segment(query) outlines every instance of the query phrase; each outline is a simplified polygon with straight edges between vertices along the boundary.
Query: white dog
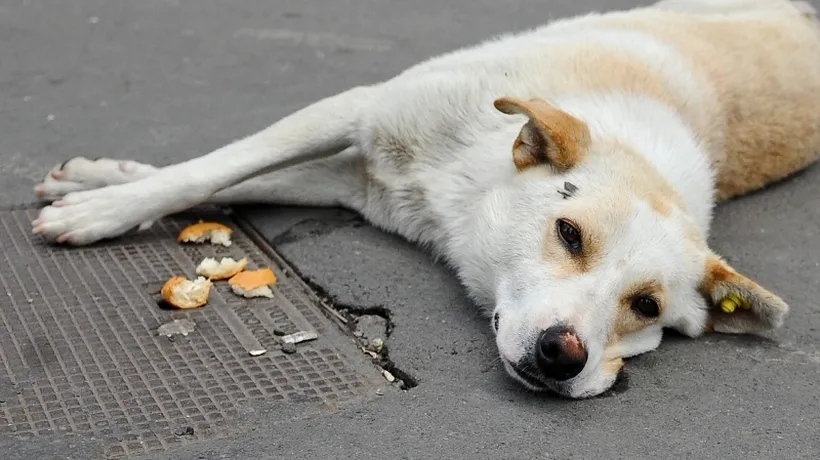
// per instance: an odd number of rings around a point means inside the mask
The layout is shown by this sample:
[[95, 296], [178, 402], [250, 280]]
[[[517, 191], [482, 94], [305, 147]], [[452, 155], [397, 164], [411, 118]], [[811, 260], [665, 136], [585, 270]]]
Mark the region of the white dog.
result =
[[665, 326], [694, 337], [710, 330], [729, 333], [757, 332], [781, 326], [788, 307], [782, 300], [731, 268], [706, 245], [714, 203], [764, 187], [815, 162], [820, 150], [820, 29], [809, 4], [784, 0], [667, 0], [650, 7], [560, 20], [537, 29], [501, 37], [424, 62], [381, 84], [352, 89], [304, 108], [264, 130], [201, 157], [162, 169], [130, 161], [73, 159], [51, 171], [35, 192], [51, 202], [33, 223], [33, 232], [55, 242], [82, 245], [118, 235], [198, 204], [272, 203], [311, 206], [343, 206], [357, 211], [375, 225], [433, 249], [454, 267], [472, 299], [489, 310], [501, 358], [509, 374], [533, 390], [550, 389], [575, 399], [600, 394], [613, 384], [625, 358], [657, 348]]

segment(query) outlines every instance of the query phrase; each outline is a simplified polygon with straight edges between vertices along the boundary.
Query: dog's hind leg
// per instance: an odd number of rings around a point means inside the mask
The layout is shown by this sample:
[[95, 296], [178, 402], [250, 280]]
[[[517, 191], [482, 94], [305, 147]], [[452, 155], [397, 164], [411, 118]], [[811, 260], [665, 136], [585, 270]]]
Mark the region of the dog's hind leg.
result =
[[117, 236], [135, 227], [204, 202], [223, 190], [257, 176], [276, 171], [301, 163], [334, 155], [357, 144], [360, 115], [373, 100], [376, 89], [372, 87], [359, 87], [317, 102], [279, 121], [263, 131], [235, 142], [204, 156], [161, 169], [155, 173], [135, 181], [96, 189], [69, 193], [61, 199], [42, 209], [38, 218], [33, 223], [33, 232], [54, 241], [79, 245]]

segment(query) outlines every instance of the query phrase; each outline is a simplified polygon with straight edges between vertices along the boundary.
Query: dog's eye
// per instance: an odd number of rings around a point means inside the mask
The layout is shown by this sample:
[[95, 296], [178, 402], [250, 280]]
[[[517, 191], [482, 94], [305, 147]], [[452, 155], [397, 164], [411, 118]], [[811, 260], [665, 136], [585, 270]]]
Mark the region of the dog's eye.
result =
[[660, 312], [658, 304], [654, 299], [644, 296], [641, 296], [633, 298], [631, 306], [632, 310], [645, 317], [652, 318], [659, 316]]
[[569, 251], [575, 255], [581, 254], [583, 250], [583, 247], [581, 235], [578, 229], [570, 223], [562, 218], [557, 221], [557, 226], [558, 234]]

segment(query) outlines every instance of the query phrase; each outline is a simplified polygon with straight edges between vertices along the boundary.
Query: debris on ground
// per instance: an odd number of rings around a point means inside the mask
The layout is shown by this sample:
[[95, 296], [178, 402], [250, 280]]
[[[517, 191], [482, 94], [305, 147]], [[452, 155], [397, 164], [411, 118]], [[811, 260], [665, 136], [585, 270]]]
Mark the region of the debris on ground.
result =
[[368, 350], [377, 354], [381, 352], [384, 346], [384, 344], [383, 339], [379, 338], [375, 338], [375, 339], [369, 341], [366, 347], [364, 347]]
[[283, 342], [288, 343], [292, 343], [297, 344], [302, 342], [314, 340], [318, 338], [318, 333], [315, 331], [300, 331], [295, 333], [287, 335], [282, 337]]
[[282, 337], [282, 341], [281, 350], [287, 354], [294, 354], [297, 350], [296, 344], [308, 341], [318, 339], [318, 333], [314, 331], [300, 331], [295, 333], [283, 336]]
[[387, 335], [388, 325], [388, 319], [378, 315], [367, 314], [356, 317], [356, 331], [353, 333], [358, 337], [364, 337], [370, 340], [378, 338], [382, 338]]
[[391, 374], [388, 370], [384, 370], [383, 369], [382, 374], [387, 381], [391, 383], [395, 382], [395, 378], [392, 373]]
[[210, 280], [215, 281], [228, 279], [241, 272], [245, 269], [249, 260], [245, 257], [237, 261], [230, 257], [224, 257], [219, 261], [211, 257], [207, 257], [200, 262], [196, 269], [196, 274], [200, 276], [204, 276]]
[[275, 275], [270, 268], [241, 272], [229, 279], [229, 284], [235, 294], [246, 298], [261, 297], [273, 298], [274, 296], [269, 286], [276, 284], [277, 280]]
[[375, 360], [380, 358], [379, 354], [376, 353], [372, 351], [368, 350], [364, 347], [361, 347], [361, 349], [364, 353], [368, 355]]
[[185, 336], [194, 331], [196, 325], [193, 320], [187, 319], [176, 319], [160, 326], [157, 330], [158, 334], [166, 337], [171, 338], [175, 335], [180, 335]]
[[191, 426], [187, 426], [180, 428], [175, 431], [174, 434], [179, 437], [186, 436], [193, 436], [195, 432], [193, 427]]
[[221, 245], [227, 247], [231, 246], [231, 236], [234, 230], [222, 224], [214, 222], [208, 222], [200, 221], [199, 223], [191, 225], [183, 229], [178, 236], [177, 241], [181, 243], [203, 243], [208, 242], [215, 245]]
[[260, 356], [266, 353], [267, 350], [265, 349], [254, 349], [249, 351], [250, 356], [255, 357]]
[[176, 276], [169, 279], [161, 289], [161, 294], [166, 303], [180, 309], [190, 309], [202, 307], [207, 303], [212, 285], [210, 281], [203, 277], [199, 277], [193, 281], [181, 276]]

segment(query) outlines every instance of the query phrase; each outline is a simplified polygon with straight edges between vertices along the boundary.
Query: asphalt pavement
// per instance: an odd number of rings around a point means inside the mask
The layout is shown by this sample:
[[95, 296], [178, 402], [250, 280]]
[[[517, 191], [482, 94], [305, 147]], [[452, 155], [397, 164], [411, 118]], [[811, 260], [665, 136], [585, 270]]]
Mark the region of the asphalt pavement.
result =
[[[820, 316], [820, 167], [759, 193], [718, 208], [711, 245], [740, 270], [781, 295], [793, 307], [784, 327], [763, 337], [706, 336], [695, 341], [669, 334], [659, 350], [629, 361], [628, 380], [609, 396], [576, 402], [529, 393], [508, 378], [498, 364], [489, 324], [465, 298], [453, 274], [423, 251], [367, 225], [345, 211], [257, 207], [242, 210], [296, 269], [340, 305], [386, 307], [394, 326], [387, 343], [393, 363], [417, 381], [414, 389], [393, 392], [339, 412], [295, 419], [272, 411], [255, 430], [198, 443], [151, 458], [338, 459], [630, 458], [813, 459], [820, 457]], [[421, 59], [501, 33], [528, 28], [568, 14], [638, 5], [635, 1], [545, 0], [252, 0], [237, 2], [210, 0], [4, 0], [0, 8], [0, 205], [32, 202], [31, 188], [52, 165], [74, 156], [126, 158], [163, 165], [198, 156], [263, 127], [313, 101], [353, 86], [384, 80]]]

